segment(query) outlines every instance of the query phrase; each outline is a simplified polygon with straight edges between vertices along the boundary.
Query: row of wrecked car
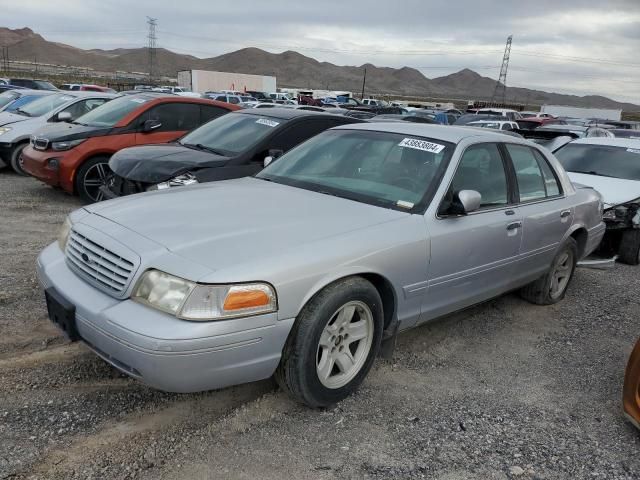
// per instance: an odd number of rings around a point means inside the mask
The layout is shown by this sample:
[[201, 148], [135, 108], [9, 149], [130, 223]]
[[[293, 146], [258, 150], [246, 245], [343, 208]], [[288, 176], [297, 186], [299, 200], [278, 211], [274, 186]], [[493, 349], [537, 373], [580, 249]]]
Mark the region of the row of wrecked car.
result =
[[[534, 304], [552, 304], [563, 299], [579, 260], [596, 251], [616, 253], [626, 263], [638, 263], [638, 193], [632, 187], [640, 182], [638, 141], [602, 138], [571, 139], [555, 151], [517, 136], [483, 128], [431, 125], [384, 118], [377, 121], [291, 108], [243, 109], [218, 101], [145, 93], [108, 99], [74, 119], [55, 111], [32, 136], [18, 158], [17, 167], [48, 183], [81, 195], [90, 205], [73, 212], [64, 224], [58, 241], [43, 251], [38, 260], [38, 274], [44, 288], [50, 317], [71, 339], [81, 341], [120, 371], [162, 390], [184, 392], [204, 390], [275, 376], [282, 387], [308, 406], [326, 406], [343, 399], [362, 382], [379, 352], [391, 349], [397, 333], [515, 289]], [[73, 92], [73, 105], [89, 98]]]

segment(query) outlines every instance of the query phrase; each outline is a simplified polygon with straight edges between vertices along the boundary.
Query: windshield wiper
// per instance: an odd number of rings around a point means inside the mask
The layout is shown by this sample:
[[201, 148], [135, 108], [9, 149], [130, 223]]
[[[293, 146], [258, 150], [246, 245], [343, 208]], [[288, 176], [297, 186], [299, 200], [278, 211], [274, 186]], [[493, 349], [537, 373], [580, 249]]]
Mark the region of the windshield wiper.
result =
[[20, 108], [18, 108], [14, 111], [22, 115], [30, 117], [32, 116], [27, 112], [26, 112]]
[[592, 175], [597, 176], [599, 176], [611, 178], [621, 178], [619, 177], [605, 174], [594, 171], [575, 171], [571, 170], [570, 172], [575, 173]]
[[200, 143], [196, 144], [185, 143], [181, 143], [181, 145], [185, 146], [185, 147], [209, 152], [217, 155], [224, 156], [225, 156], [225, 154], [213, 148], [207, 146]]

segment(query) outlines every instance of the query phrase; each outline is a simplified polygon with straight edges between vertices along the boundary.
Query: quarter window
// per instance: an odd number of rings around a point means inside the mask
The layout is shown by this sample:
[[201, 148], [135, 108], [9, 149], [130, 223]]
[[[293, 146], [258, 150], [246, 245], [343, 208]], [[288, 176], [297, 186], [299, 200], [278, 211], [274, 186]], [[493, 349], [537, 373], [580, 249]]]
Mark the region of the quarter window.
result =
[[508, 204], [508, 194], [507, 179], [501, 154], [496, 144], [488, 143], [471, 146], [464, 153], [452, 182], [452, 193], [456, 193], [462, 190], [475, 190], [481, 194], [481, 208], [490, 208]]
[[546, 198], [546, 194], [545, 181], [540, 167], [532, 149], [526, 146], [509, 144], [505, 146], [512, 160], [516, 176], [521, 202], [531, 201]]

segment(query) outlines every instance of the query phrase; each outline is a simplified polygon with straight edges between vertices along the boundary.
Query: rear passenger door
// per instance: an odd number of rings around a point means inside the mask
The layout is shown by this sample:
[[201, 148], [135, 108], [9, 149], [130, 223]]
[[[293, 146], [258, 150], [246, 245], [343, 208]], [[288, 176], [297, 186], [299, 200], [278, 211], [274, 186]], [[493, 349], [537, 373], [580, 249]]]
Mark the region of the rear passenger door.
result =
[[565, 196], [558, 178], [544, 155], [537, 149], [526, 145], [514, 144], [506, 144], [505, 149], [513, 168], [517, 185], [518, 208], [523, 219], [523, 235], [520, 259], [516, 274], [519, 279], [529, 278], [533, 279], [538, 277], [548, 269], [562, 240], [572, 223], [573, 210]]
[[[428, 287], [423, 300], [421, 321], [426, 321], [499, 295], [510, 288], [513, 270], [518, 258], [522, 236], [522, 222], [518, 209], [514, 204], [515, 199], [508, 162], [497, 143], [481, 143], [468, 147], [463, 153], [447, 192], [439, 205], [437, 218], [429, 220], [428, 231], [431, 245]], [[454, 195], [462, 190], [476, 190], [483, 196], [480, 209], [465, 215], [451, 215], [447, 213]]]
[[[166, 143], [175, 140], [187, 132], [197, 127], [200, 123], [200, 105], [196, 103], [178, 102], [172, 102], [157, 105], [150, 108], [139, 117], [139, 124], [140, 128], [136, 135], [136, 144]], [[142, 132], [142, 126], [146, 120], [156, 120], [161, 123], [160, 127], [150, 132]]]

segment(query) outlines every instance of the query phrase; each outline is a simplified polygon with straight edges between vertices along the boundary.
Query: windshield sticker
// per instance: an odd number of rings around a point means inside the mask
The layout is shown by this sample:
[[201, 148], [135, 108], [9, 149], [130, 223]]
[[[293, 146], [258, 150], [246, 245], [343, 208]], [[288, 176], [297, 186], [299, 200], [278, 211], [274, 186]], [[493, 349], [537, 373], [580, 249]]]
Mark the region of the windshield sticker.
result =
[[626, 152], [640, 154], [640, 149], [628, 148], [627, 148]]
[[279, 125], [279, 122], [263, 118], [261, 118], [256, 121], [257, 124], [265, 125], [273, 128]]
[[444, 145], [437, 144], [426, 141], [415, 139], [409, 138], [405, 138], [397, 145], [401, 147], [416, 149], [429, 152], [437, 154], [441, 152], [445, 147]]
[[144, 103], [148, 100], [141, 98], [131, 98], [130, 101], [141, 104], [142, 103]]
[[396, 202], [396, 204], [397, 206], [405, 209], [411, 209], [414, 207], [414, 203], [406, 201], [400, 200]]

